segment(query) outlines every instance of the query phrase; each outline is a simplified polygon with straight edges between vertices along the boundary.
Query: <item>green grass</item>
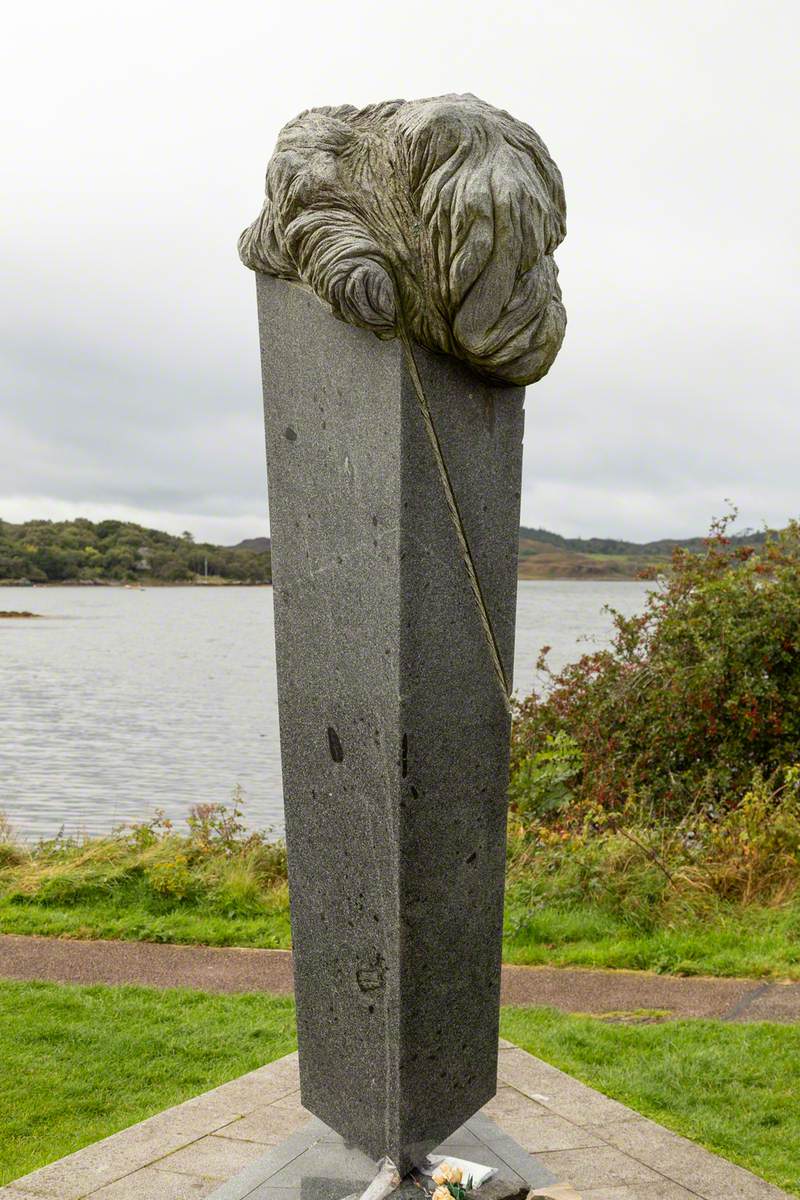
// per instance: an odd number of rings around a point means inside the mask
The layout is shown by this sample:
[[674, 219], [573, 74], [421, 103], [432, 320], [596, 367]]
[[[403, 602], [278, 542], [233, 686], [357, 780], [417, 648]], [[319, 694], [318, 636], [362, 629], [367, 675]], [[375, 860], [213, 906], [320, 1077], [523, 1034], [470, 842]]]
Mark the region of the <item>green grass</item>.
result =
[[135, 987], [82, 987], [35, 983], [1, 982], [0, 987], [0, 1131], [0, 1185], [293, 1050], [295, 1045], [293, 1001], [264, 995], [218, 996], [183, 990], [159, 991]]
[[[0, 1061], [4, 1073], [0, 1097], [0, 1185], [294, 1049], [294, 1013], [292, 999], [258, 995], [214, 996], [192, 991], [99, 986], [89, 987], [1, 982], [0, 987]], [[796, 1026], [689, 1021], [643, 1026], [620, 1025], [543, 1010], [503, 1009], [502, 1035], [609, 1095], [800, 1196], [800, 1089], [797, 1066], [800, 1056], [800, 1030]]]
[[93, 938], [167, 943], [287, 949], [291, 947], [288, 903], [264, 915], [226, 915], [209, 913], [201, 908], [187, 905], [174, 906], [131, 902], [124, 896], [65, 905], [0, 900], [0, 932], [84, 939]]
[[508, 1039], [641, 1113], [723, 1155], [790, 1192], [800, 1196], [800, 1027], [768, 1024], [733, 1025], [707, 1021], [686, 1021], [644, 1026], [609, 1025], [592, 1018], [567, 1016], [548, 1010], [509, 1008], [502, 1011], [501, 1032]]
[[65, 840], [59, 838], [34, 846], [17, 845], [0, 813], [0, 931], [19, 934], [281, 948], [290, 945], [285, 847], [262, 833], [248, 833], [242, 823], [237, 792], [232, 809], [222, 805], [197, 805], [190, 811], [187, 833], [181, 834], [159, 813], [150, 821], [100, 837]]
[[629, 915], [617, 915], [593, 903], [551, 904], [530, 909], [525, 901], [525, 890], [512, 885], [508, 889], [505, 926], [504, 961], [518, 964], [642, 970], [683, 975], [737, 976], [759, 978], [800, 979], [800, 906], [797, 902], [779, 907], [719, 905], [709, 914], [690, 914], [670, 920], [640, 921]]
[[[504, 960], [508, 963], [654, 971], [673, 974], [800, 979], [800, 909], [796, 904], [781, 908], [741, 907], [720, 908], [712, 920], [696, 918], [642, 930], [637, 924], [595, 905], [551, 906], [530, 910], [513, 884], [508, 895]], [[0, 900], [0, 931], [7, 933], [265, 948], [290, 948], [289, 906], [285, 899], [270, 912], [254, 915], [209, 913], [199, 906], [155, 901], [147, 902], [124, 895], [66, 904]]]

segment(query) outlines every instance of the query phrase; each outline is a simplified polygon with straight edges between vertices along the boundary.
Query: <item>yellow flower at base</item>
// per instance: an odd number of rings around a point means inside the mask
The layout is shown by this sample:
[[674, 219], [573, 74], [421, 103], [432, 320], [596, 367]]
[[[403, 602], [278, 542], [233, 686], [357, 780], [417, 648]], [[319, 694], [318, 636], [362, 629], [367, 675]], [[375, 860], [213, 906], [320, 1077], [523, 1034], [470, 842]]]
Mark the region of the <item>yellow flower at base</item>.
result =
[[[439, 1164], [433, 1172], [432, 1177], [433, 1181], [438, 1185], [444, 1185], [448, 1183], [455, 1184], [460, 1184], [462, 1180], [462, 1174], [461, 1169], [450, 1164], [445, 1161]], [[438, 1200], [444, 1200], [444, 1197], [439, 1197]]]
[[451, 1194], [446, 1186], [438, 1186], [433, 1193], [432, 1200], [452, 1200]]

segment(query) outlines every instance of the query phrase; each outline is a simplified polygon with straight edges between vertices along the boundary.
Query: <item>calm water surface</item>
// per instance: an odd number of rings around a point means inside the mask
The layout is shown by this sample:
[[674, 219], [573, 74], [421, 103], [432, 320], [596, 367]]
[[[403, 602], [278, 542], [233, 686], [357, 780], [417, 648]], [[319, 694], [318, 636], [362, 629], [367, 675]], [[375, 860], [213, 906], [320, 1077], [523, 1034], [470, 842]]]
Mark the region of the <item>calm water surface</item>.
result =
[[[141, 820], [158, 807], [179, 820], [196, 801], [228, 801], [236, 784], [243, 788], [249, 825], [283, 827], [271, 589], [2, 589], [0, 608], [35, 611], [48, 617], [42, 621], [0, 620], [0, 804], [18, 834], [28, 837], [53, 836], [58, 830], [102, 832], [123, 821]], [[607, 603], [629, 614], [641, 609], [647, 585], [639, 583], [523, 582], [519, 584], [515, 688], [525, 694], [535, 682], [535, 662], [540, 646], [550, 644], [555, 668], [579, 656], [590, 645], [606, 644], [612, 623], [602, 609]]]

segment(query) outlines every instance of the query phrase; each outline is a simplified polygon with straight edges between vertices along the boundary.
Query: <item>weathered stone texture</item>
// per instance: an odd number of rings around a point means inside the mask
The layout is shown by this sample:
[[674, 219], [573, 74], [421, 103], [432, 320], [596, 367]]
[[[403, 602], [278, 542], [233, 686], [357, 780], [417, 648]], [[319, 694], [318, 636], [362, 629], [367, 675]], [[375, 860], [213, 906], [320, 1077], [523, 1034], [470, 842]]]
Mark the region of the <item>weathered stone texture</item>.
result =
[[[377, 1159], [387, 1152], [403, 1171], [473, 1114], [495, 1091], [504, 866], [509, 717], [399, 340], [387, 343], [333, 319], [307, 290], [259, 273], [257, 280], [266, 415], [280, 719], [303, 1103], [322, 1120]], [[458, 361], [414, 349], [506, 673], [512, 674], [523, 415], [523, 389], [488, 386]]]

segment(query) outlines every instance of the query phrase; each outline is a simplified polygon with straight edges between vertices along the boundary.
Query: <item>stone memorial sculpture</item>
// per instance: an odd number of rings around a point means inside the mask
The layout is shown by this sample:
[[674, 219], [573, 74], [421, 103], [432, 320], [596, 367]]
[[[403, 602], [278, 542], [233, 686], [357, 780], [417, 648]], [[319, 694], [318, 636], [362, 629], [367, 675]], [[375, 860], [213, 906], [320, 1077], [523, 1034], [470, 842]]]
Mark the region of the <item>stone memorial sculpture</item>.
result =
[[566, 325], [553, 255], [565, 232], [565, 204], [560, 172], [532, 128], [468, 94], [425, 100], [311, 109], [284, 127], [269, 165], [262, 213], [239, 239], [241, 260], [256, 272], [267, 436], [280, 721], [302, 1100], [315, 1115], [375, 1159], [387, 1155], [404, 1174], [495, 1093], [524, 387], [547, 373], [560, 348]]
[[258, 219], [243, 234], [238, 245], [243, 263], [256, 271], [305, 284], [341, 319], [387, 339], [404, 334], [428, 349], [461, 358], [488, 380], [525, 386], [545, 375], [560, 349], [566, 322], [553, 254], [565, 233], [565, 202], [560, 172], [532, 128], [472, 96], [446, 96], [413, 102], [393, 101], [358, 110], [350, 106], [309, 110], [283, 128], [267, 171], [266, 199]]

